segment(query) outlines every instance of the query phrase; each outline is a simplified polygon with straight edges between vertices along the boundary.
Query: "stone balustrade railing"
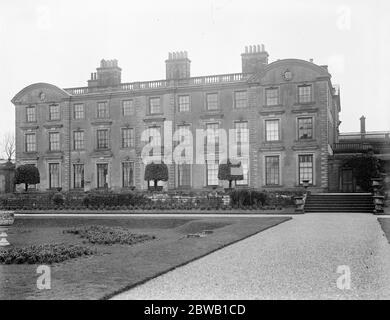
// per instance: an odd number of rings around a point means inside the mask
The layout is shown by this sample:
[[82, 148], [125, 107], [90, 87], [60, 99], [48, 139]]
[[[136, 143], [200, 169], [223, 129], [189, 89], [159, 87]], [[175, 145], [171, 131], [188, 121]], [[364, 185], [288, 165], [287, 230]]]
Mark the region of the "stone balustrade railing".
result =
[[103, 91], [109, 90], [114, 91], [127, 91], [146, 90], [164, 88], [179, 86], [186, 86], [209, 85], [223, 83], [240, 82], [248, 80], [248, 75], [240, 73], [235, 73], [233, 74], [214, 75], [210, 76], [194, 77], [186, 79], [172, 80], [170, 81], [166, 80], [162, 80], [142, 82], [125, 83], [121, 84], [117, 87], [110, 88], [88, 87], [68, 88], [63, 90], [72, 95], [83, 95]]

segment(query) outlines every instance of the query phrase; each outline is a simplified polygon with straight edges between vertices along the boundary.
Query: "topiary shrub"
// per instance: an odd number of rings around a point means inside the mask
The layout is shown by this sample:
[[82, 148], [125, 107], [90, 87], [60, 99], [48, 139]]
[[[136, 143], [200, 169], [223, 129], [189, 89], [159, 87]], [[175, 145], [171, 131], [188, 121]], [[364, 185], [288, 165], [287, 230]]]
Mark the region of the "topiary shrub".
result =
[[27, 193], [28, 189], [28, 186], [31, 185], [39, 184], [40, 182], [40, 176], [38, 168], [34, 165], [29, 164], [25, 165], [22, 165], [16, 168], [15, 175], [15, 184], [20, 184], [24, 183], [25, 185], [25, 190]]
[[255, 190], [244, 189], [240, 189], [238, 190], [234, 190], [230, 192], [231, 204], [234, 208], [242, 207], [241, 208], [252, 206], [264, 206], [267, 200], [267, 196], [264, 192], [260, 192]]
[[148, 189], [150, 181], [154, 181], [154, 185], [156, 191], [158, 188], [157, 183], [158, 185], [158, 181], [168, 181], [168, 168], [166, 164], [162, 163], [156, 163], [152, 162], [152, 163], [147, 164], [145, 168], [144, 180], [148, 182]]
[[240, 174], [235, 174], [232, 172], [232, 168], [241, 168], [241, 162], [237, 164], [232, 164], [230, 160], [228, 160], [227, 163], [221, 163], [219, 166], [218, 175], [218, 179], [224, 181], [229, 181], [229, 189], [233, 188], [232, 187], [232, 181], [240, 181], [244, 179], [243, 174], [241, 171]]
[[63, 206], [65, 201], [65, 200], [64, 196], [60, 193], [55, 193], [52, 198], [52, 201], [54, 205], [59, 206]]

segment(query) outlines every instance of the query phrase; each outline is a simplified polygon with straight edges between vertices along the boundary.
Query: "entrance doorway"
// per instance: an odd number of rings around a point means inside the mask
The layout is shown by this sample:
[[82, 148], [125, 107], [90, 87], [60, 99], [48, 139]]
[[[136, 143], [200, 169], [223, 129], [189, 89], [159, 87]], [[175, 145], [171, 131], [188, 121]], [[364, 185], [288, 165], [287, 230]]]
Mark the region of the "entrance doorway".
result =
[[341, 191], [346, 193], [350, 193], [355, 192], [353, 174], [353, 170], [348, 168], [341, 170]]

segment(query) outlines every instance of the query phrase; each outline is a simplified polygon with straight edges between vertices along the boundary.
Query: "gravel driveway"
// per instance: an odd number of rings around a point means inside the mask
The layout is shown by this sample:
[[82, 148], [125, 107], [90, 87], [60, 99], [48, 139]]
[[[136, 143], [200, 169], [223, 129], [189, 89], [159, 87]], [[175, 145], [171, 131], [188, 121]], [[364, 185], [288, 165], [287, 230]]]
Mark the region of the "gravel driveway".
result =
[[[383, 234], [376, 216], [368, 214], [350, 213], [311, 213], [298, 216], [289, 221], [225, 248], [196, 261], [168, 273], [115, 297], [117, 299], [390, 299], [390, 246]], [[344, 273], [337, 273], [338, 266], [349, 266], [351, 274], [351, 289], [339, 289], [336, 284], [339, 277], [345, 274], [346, 269], [340, 270]]]

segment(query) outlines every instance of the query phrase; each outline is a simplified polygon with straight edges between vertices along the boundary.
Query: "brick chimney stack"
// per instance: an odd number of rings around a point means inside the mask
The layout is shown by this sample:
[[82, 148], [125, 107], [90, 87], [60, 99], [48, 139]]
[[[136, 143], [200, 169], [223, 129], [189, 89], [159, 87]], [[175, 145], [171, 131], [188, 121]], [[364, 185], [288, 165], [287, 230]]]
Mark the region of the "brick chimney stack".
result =
[[187, 51], [182, 51], [180, 52], [170, 52], [168, 55], [168, 59], [164, 62], [166, 62], [166, 78], [167, 80], [178, 79], [189, 78], [190, 76], [190, 67], [191, 61], [189, 60]]
[[360, 128], [361, 138], [364, 139], [366, 131], [366, 126], [365, 121], [366, 119], [363, 115], [360, 119]]
[[117, 86], [121, 84], [121, 68], [118, 67], [118, 62], [116, 59], [112, 60], [106, 60], [102, 59], [100, 63], [100, 67], [96, 69], [98, 71], [95, 73], [91, 73], [91, 78], [88, 82], [88, 87], [113, 87]]
[[253, 74], [251, 73], [256, 73], [262, 70], [268, 63], [268, 59], [269, 55], [265, 48], [264, 44], [260, 45], [253, 45], [245, 47], [245, 53], [241, 53], [242, 61], [242, 73]]

